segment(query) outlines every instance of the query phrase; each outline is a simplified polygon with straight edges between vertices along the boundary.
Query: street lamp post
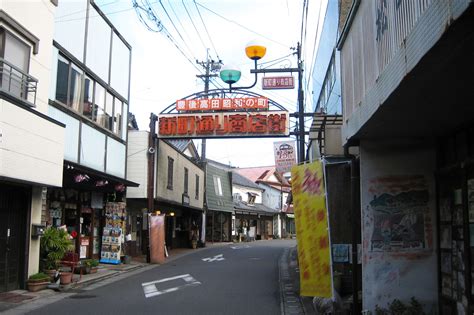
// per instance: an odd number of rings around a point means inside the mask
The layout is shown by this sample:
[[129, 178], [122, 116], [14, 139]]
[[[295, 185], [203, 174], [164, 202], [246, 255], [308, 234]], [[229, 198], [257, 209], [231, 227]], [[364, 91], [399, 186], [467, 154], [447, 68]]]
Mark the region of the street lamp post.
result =
[[246, 47], [246, 54], [250, 59], [254, 60], [254, 68], [249, 72], [255, 74], [255, 80], [252, 85], [243, 87], [232, 87], [232, 84], [236, 83], [241, 78], [241, 71], [236, 67], [229, 65], [222, 67], [220, 74], [221, 79], [226, 83], [229, 84], [229, 91], [236, 90], [241, 90], [253, 88], [257, 82], [257, 77], [258, 73], [273, 73], [296, 72], [298, 73], [298, 112], [293, 114], [292, 116], [298, 118], [298, 132], [289, 134], [296, 135], [298, 140], [298, 162], [305, 162], [305, 134], [304, 119], [305, 115], [304, 110], [304, 98], [302, 77], [303, 71], [303, 64], [301, 58], [301, 46], [299, 42], [297, 45], [296, 52], [298, 63], [298, 68], [270, 69], [258, 69], [257, 62], [259, 59], [263, 58], [266, 53], [266, 49], [265, 47], [254, 42], [250, 42]]

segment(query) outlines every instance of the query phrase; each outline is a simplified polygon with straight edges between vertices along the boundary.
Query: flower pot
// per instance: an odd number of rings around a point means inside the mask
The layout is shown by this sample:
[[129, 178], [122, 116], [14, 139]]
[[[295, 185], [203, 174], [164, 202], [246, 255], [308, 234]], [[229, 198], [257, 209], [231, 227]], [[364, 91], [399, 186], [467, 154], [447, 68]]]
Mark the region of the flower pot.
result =
[[28, 286], [28, 291], [32, 292], [36, 292], [47, 288], [47, 286], [51, 283], [46, 280], [29, 280], [27, 284]]
[[195, 249], [197, 248], [197, 241], [196, 240], [192, 240], [192, 248]]
[[64, 285], [66, 284], [70, 284], [72, 281], [72, 273], [70, 272], [61, 272], [60, 279], [60, 283]]
[[58, 270], [52, 269], [54, 270], [45, 270], [44, 273], [48, 275], [49, 275], [50, 279], [50, 282], [54, 282], [54, 279], [56, 275], [57, 271]]
[[96, 273], [97, 273], [98, 267], [90, 267], [90, 272], [91, 274]]

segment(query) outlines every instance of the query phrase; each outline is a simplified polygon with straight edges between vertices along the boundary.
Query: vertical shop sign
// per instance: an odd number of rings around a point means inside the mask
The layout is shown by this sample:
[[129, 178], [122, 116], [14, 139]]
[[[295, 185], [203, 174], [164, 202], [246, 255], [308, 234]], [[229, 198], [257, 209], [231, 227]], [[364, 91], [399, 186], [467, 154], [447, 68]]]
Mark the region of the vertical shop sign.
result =
[[328, 297], [332, 297], [332, 282], [329, 232], [328, 227], [328, 217], [326, 203], [324, 182], [322, 164], [321, 160], [313, 163], [301, 165], [293, 166], [291, 170], [292, 176], [292, 192], [294, 200], [294, 209], [296, 228], [298, 251], [298, 255], [300, 274], [300, 295], [305, 296]]
[[126, 217], [125, 210], [125, 202], [110, 202], [106, 204], [105, 215], [106, 222], [103, 230], [101, 254], [100, 263], [120, 264], [121, 260], [121, 246], [123, 242], [123, 233], [125, 225], [124, 218]]

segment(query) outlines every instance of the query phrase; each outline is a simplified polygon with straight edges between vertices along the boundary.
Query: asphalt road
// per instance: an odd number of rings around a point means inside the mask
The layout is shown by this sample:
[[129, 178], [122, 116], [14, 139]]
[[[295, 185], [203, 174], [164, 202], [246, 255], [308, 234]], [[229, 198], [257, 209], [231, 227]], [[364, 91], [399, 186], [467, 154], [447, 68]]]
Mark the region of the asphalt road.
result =
[[197, 251], [162, 265], [94, 289], [85, 290], [65, 299], [34, 311], [28, 314], [134, 314], [240, 314], [281, 314], [281, 302], [278, 263], [284, 249], [295, 245], [295, 241], [276, 240], [234, 244]]

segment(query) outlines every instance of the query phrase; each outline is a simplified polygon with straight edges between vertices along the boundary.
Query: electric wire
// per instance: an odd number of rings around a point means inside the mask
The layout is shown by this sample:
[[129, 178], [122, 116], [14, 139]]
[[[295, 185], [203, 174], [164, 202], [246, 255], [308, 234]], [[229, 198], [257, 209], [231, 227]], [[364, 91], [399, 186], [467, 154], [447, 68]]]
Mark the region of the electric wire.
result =
[[[89, 9], [81, 9], [81, 10], [73, 12], [59, 16], [55, 17], [55, 20], [61, 19], [61, 18], [77, 14], [82, 13], [87, 11]], [[100, 5], [98, 6], [101, 8], [102, 8], [109, 5], [113, 4], [118, 3], [119, 0], [114, 0], [114, 1]]]
[[159, 0], [159, 2], [164, 11], [178, 35], [182, 40], [184, 44], [188, 50], [191, 54], [192, 56], [192, 51], [187, 44], [185, 39], [183, 37], [173, 21], [173, 20], [169, 14], [168, 13], [166, 9], [161, 0]]
[[201, 36], [199, 31], [198, 31], [196, 26], [186, 6], [184, 2], [184, 0], [182, 0], [182, 3], [193, 26], [204, 48], [206, 50], [207, 48]]
[[[125, 11], [130, 11], [134, 9], [134, 7], [130, 7], [132, 8], [129, 8], [121, 10], [108, 13], [103, 13], [107, 16], [114, 15], [120, 13], [127, 12]], [[84, 20], [87, 18], [85, 17], [80, 17], [82, 18], [78, 18], [63, 20], [58, 20], [54, 22], [56, 23], [69, 22], [71, 21]], [[99, 13], [98, 15], [90, 16], [89, 15], [89, 19], [92, 18], [100, 17], [101, 16]]]
[[288, 47], [289, 45], [284, 44], [259, 33], [252, 30], [246, 27], [235, 21], [229, 19], [214, 11], [199, 3], [196, 4], [198, 5], [206, 10], [223, 19], [227, 21], [228, 22], [235, 24], [240, 27], [248, 31], [249, 32], [259, 36], [284, 47]]
[[217, 59], [217, 60], [221, 60], [210, 35], [207, 28], [205, 23], [203, 19], [198, 6], [197, 5], [196, 1], [194, 0], [194, 2], [195, 6], [200, 18], [206, 32], [212, 46], [216, 55]]

